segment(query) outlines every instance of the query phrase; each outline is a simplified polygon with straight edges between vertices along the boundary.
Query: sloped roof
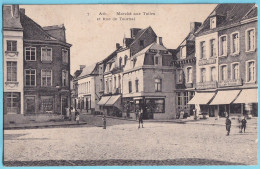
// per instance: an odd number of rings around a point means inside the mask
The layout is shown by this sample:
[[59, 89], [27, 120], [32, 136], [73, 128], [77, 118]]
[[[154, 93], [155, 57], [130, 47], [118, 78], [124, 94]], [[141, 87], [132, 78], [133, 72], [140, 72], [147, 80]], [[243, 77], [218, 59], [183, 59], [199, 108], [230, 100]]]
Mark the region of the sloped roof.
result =
[[145, 53], [150, 49], [159, 50], [167, 50], [164, 46], [159, 44], [155, 42], [151, 44], [145, 48], [134, 55], [133, 57], [136, 57]]
[[20, 17], [16, 17], [12, 16], [11, 11], [11, 6], [3, 6], [3, 28], [6, 29], [18, 29], [22, 30], [23, 27], [22, 26], [20, 22]]
[[96, 65], [97, 64], [92, 64], [92, 65], [85, 67], [82, 71], [82, 72], [78, 77], [79, 79], [85, 76], [90, 75], [94, 72]]
[[133, 41], [130, 45], [130, 46], [138, 40], [146, 31], [150, 29], [155, 33], [151, 27], [151, 26], [148, 27], [139, 31], [138, 32]]
[[224, 19], [222, 21], [217, 27], [225, 26], [228, 25], [239, 22], [239, 21], [257, 16], [257, 10], [255, 4], [246, 4], [239, 3], [235, 4], [218, 4], [216, 7], [207, 18], [203, 23], [196, 33], [200, 33], [206, 31], [210, 29], [210, 17], [215, 15], [219, 16], [223, 16]]

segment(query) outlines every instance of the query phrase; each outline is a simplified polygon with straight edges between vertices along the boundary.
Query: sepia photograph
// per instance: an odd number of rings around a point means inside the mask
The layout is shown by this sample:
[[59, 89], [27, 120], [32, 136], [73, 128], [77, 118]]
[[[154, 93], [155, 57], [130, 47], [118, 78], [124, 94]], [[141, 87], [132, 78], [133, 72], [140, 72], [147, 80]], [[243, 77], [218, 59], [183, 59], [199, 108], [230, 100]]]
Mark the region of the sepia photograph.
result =
[[2, 4], [2, 33], [3, 139], [3, 163], [4, 167], [53, 166], [253, 166], [258, 166], [258, 6], [254, 3], [221, 3], [217, 4], [36, 4]]

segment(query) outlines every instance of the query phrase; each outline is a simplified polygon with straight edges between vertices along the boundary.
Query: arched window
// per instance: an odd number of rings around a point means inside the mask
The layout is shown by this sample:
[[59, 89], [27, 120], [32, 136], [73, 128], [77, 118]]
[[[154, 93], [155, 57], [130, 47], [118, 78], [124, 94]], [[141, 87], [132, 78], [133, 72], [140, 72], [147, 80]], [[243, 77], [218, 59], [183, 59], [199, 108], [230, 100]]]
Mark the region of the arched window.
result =
[[122, 65], [122, 57], [120, 57], [119, 60], [119, 66], [121, 69]]
[[125, 55], [124, 60], [124, 64], [125, 66], [128, 58], [128, 57], [129, 56]]

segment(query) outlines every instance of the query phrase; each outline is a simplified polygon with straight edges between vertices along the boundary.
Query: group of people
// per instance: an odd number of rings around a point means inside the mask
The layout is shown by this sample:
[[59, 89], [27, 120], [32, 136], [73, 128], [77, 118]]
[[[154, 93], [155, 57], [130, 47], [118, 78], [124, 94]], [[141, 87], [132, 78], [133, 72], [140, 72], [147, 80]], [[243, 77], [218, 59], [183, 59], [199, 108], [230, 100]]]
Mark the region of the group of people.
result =
[[[244, 118], [242, 120], [238, 119], [239, 127], [239, 131], [241, 134], [243, 130], [244, 132], [245, 133], [247, 121], [245, 115]], [[232, 123], [230, 119], [229, 120], [229, 116], [227, 116], [226, 121], [225, 125], [226, 123], [227, 136], [229, 136], [231, 128], [231, 123]]]
[[68, 108], [70, 107], [66, 107], [66, 116], [65, 117], [70, 120], [73, 120], [77, 122], [78, 125], [79, 123], [79, 116], [80, 118], [79, 114], [80, 115], [79, 111], [76, 111], [78, 110], [72, 107]]

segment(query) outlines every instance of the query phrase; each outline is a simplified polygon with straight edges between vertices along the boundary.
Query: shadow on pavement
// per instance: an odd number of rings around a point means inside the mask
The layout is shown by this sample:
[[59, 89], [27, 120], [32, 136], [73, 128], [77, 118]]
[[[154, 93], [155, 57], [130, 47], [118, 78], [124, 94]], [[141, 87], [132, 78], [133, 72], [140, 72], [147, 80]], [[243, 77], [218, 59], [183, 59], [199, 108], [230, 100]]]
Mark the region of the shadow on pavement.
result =
[[4, 161], [4, 165], [7, 166], [188, 166], [209, 165], [246, 165], [244, 164], [225, 161], [221, 161], [209, 159], [191, 158], [179, 158], [181, 159], [157, 160], [125, 160], [121, 159], [101, 160], [57, 160], [35, 161]]

